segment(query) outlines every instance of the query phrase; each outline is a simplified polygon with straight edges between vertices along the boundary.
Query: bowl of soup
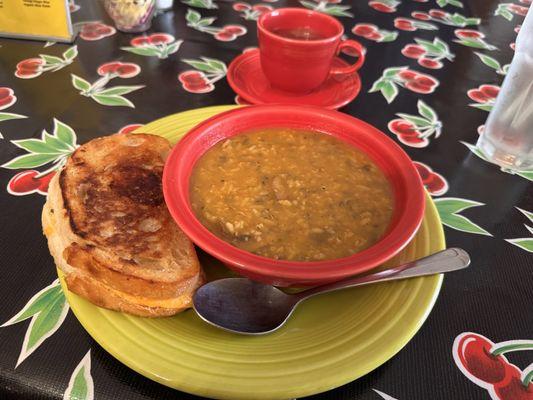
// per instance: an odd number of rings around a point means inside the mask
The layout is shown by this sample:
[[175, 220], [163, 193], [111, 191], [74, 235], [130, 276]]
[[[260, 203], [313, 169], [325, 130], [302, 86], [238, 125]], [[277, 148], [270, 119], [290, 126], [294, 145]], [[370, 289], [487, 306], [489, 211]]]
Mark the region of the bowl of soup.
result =
[[356, 118], [334, 111], [312, 107], [291, 105], [261, 105], [241, 108], [216, 115], [190, 130], [173, 149], [168, 158], [163, 172], [163, 189], [166, 203], [173, 218], [195, 244], [239, 273], [252, 279], [280, 286], [302, 286], [322, 284], [338, 280], [370, 270], [391, 258], [407, 245], [420, 226], [424, 214], [425, 197], [421, 180], [409, 157], [397, 144], [376, 128]]

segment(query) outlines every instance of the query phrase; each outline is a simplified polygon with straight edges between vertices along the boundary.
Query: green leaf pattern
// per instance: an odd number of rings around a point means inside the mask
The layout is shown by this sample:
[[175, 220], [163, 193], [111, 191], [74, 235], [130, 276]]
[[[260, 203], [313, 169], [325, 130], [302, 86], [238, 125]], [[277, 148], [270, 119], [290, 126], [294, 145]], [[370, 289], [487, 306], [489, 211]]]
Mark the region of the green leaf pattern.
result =
[[204, 72], [208, 74], [213, 74], [217, 75], [221, 74], [225, 75], [227, 71], [227, 67], [222, 61], [202, 56], [200, 60], [188, 59], [183, 59], [182, 61], [193, 67], [195, 69]]
[[41, 139], [33, 139], [13, 140], [11, 143], [29, 153], [18, 156], [2, 165], [1, 168], [14, 169], [24, 169], [35, 168], [50, 163], [54, 164], [40, 175], [45, 175], [51, 171], [60, 169], [65, 162], [67, 158], [77, 147], [76, 141], [77, 139], [74, 130], [69, 126], [54, 118], [54, 129], [51, 135], [45, 130], [42, 131]]
[[436, 139], [441, 135], [442, 129], [442, 123], [434, 109], [432, 108], [422, 100], [418, 100], [417, 104], [418, 116], [404, 113], [395, 113], [399, 118], [412, 124], [418, 133], [418, 138], [424, 139], [428, 139], [433, 135]]
[[464, 8], [464, 6], [461, 1], [457, 0], [437, 0], [437, 4], [442, 8], [449, 4], [450, 5], [461, 8]]
[[[22, 119], [27, 118], [26, 116], [14, 113], [2, 112], [0, 112], [0, 122], [5, 121], [17, 119]], [[8, 103], [4, 103], [1, 107], [0, 105], [0, 110], [2, 110], [10, 107], [17, 101], [17, 97], [14, 95], [14, 91], [9, 88], [5, 88], [3, 89], [8, 91], [8, 96], [10, 96], [11, 101]], [[3, 136], [1, 132], [0, 135], [0, 139], [3, 139]]]
[[[499, 49], [495, 46], [488, 43], [481, 37], [464, 37], [452, 40], [456, 43], [469, 47], [486, 50], [491, 51]], [[475, 53], [478, 54], [479, 56], [479, 53]]]
[[495, 11], [494, 15], [496, 16], [500, 16], [504, 18], [509, 21], [511, 21], [514, 17], [513, 6], [517, 6], [513, 3], [500, 3]]
[[156, 56], [161, 59], [169, 58], [168, 56], [177, 52], [184, 40], [177, 40], [173, 39], [175, 40], [169, 43], [153, 44], [149, 44], [142, 47], [138, 47], [130, 46], [121, 47], [122, 50], [138, 55], [145, 56]]
[[107, 106], [124, 106], [132, 108], [136, 106], [128, 99], [123, 96], [124, 95], [138, 90], [144, 87], [144, 85], [118, 86], [108, 88], [106, 86], [109, 81], [117, 77], [108, 75], [102, 77], [93, 83], [92, 84], [79, 76], [72, 74], [71, 77], [73, 87], [79, 91], [80, 95], [91, 98], [99, 104]]
[[477, 52], [475, 52], [475, 53], [485, 65], [495, 70], [497, 74], [504, 75], [506, 75], [508, 69], [510, 64], [504, 65], [502, 66], [496, 59], [489, 56], [485, 54]]
[[474, 25], [478, 25], [482, 22], [480, 18], [466, 17], [459, 13], [449, 14], [451, 13], [446, 13], [442, 18], [438, 18], [432, 17], [432, 20], [442, 23], [446, 25], [454, 26], [459, 27], [464, 27]]
[[[187, 26], [201, 32], [209, 34], [214, 36], [218, 40], [224, 40], [217, 37], [217, 35], [225, 29], [220, 27], [212, 26], [213, 22], [217, 19], [214, 17], [202, 18], [202, 15], [198, 12], [188, 8], [185, 18], [187, 22]], [[232, 37], [224, 39], [226, 41], [230, 41], [235, 39], [239, 36], [241, 36], [247, 32], [246, 27], [240, 26], [243, 32], [233, 34]]]
[[66, 317], [69, 307], [62, 290], [58, 279], [34, 295], [19, 312], [0, 327], [6, 327], [31, 318], [30, 323], [25, 335], [19, 357], [15, 369], [39, 347], [44, 341], [58, 330]]
[[[39, 69], [40, 72], [33, 77], [35, 77], [45, 72], [54, 72], [64, 68], [72, 63], [78, 54], [77, 46], [73, 46], [62, 53], [62, 57], [54, 56], [52, 55], [40, 54], [39, 57], [43, 62]], [[17, 73], [14, 74], [18, 77]]]
[[[408, 70], [408, 66], [402, 66], [400, 67], [392, 67], [386, 68], [383, 72], [381, 77], [373, 83], [369, 93], [380, 92], [384, 97], [389, 104], [392, 103], [398, 94], [399, 93], [398, 86], [403, 87], [405, 86], [406, 80], [400, 76], [400, 71]], [[418, 75], [433, 79], [435, 79], [422, 73], [418, 73]], [[437, 80], [435, 86], [435, 88], [439, 83]]]
[[342, 17], [353, 17], [354, 15], [350, 12], [351, 6], [344, 5], [338, 4], [329, 4], [327, 0], [312, 1], [300, 0], [300, 4], [305, 7], [313, 10], [322, 12], [330, 15]]
[[[31, 319], [25, 334], [21, 350], [15, 368], [17, 367], [57, 331], [67, 316], [69, 307], [57, 279], [32, 297], [21, 310], [0, 327], [6, 327]], [[0, 167], [10, 169], [22, 169], [35, 168], [51, 163], [52, 167], [45, 172], [61, 168], [67, 157], [78, 147], [75, 131], [69, 126], [54, 118], [54, 129], [52, 135], [44, 130], [40, 139], [12, 140], [14, 145], [27, 152], [5, 163]], [[468, 209], [485, 205], [479, 202], [462, 198], [449, 197], [434, 200], [443, 224], [453, 229], [468, 233], [492, 236], [489, 232], [459, 213]], [[123, 96], [145, 87], [141, 85], [107, 87], [99, 81], [92, 83], [72, 73], [72, 85], [82, 95], [91, 98], [98, 103], [107, 106], [122, 106], [134, 108], [134, 104]], [[91, 373], [90, 349], [74, 370], [63, 398], [71, 400], [94, 400], [94, 385]], [[417, 130], [424, 131], [426, 135], [440, 136], [442, 125], [434, 109], [419, 99], [417, 106], [419, 116], [401, 113], [395, 115], [414, 124]], [[369, 92], [380, 91], [389, 104], [398, 96], [398, 87], [403, 85], [397, 74], [408, 67], [392, 67], [383, 71], [382, 77], [375, 82]], [[146, 47], [122, 47], [122, 50], [141, 56], [156, 56], [162, 59], [178, 51], [183, 41], [179, 40], [168, 44]], [[78, 55], [77, 46], [72, 46], [62, 53], [62, 57], [44, 54], [38, 56], [44, 61], [42, 72], [57, 71], [71, 64]], [[196, 60], [186, 58], [182, 61], [211, 77], [224, 77], [228, 69], [222, 61], [206, 57]], [[300, 0], [301, 6], [336, 16], [353, 17], [349, 6], [321, 1]], [[200, 31], [214, 34], [221, 28], [212, 27], [215, 17], [204, 18], [196, 11], [188, 8], [186, 16], [187, 25]], [[424, 47], [428, 55], [453, 60], [454, 56], [445, 42], [436, 37], [432, 42], [415, 38], [416, 43]], [[444, 24], [461, 27], [480, 24], [479, 18], [468, 18], [458, 13], [448, 14], [445, 19], [435, 19]], [[493, 57], [476, 52], [481, 62], [501, 75], [505, 75], [508, 68]], [[453, 41], [472, 48], [492, 50], [498, 49], [480, 38], [462, 38]], [[528, 252], [533, 252], [533, 236], [504, 240]], [[213, 0], [182, 0], [188, 6], [206, 9], [219, 8]], [[510, 21], [514, 17], [508, 6], [513, 3], [501, 3], [494, 13]], [[382, 37], [378, 42], [394, 41], [399, 36], [397, 31], [380, 30]], [[464, 9], [463, 2], [456, 0], [436, 0], [440, 8], [449, 5]], [[475, 145], [461, 142], [479, 158], [488, 161], [488, 157]], [[12, 113], [0, 113], [0, 122], [28, 117]], [[516, 174], [533, 182], [533, 171], [520, 171]], [[533, 223], [533, 213], [517, 208], [521, 212]], [[426, 29], [434, 29], [432, 24], [414, 20], [415, 24], [427, 24]], [[390, 395], [374, 390], [385, 399], [394, 400]], [[476, 104], [475, 107], [489, 111], [489, 105]], [[529, 233], [533, 234], [533, 228], [524, 224]]]
[[387, 394], [376, 389], [373, 389], [373, 391], [379, 395], [382, 399], [387, 400], [398, 400]]
[[[504, 239], [508, 242], [528, 252], [533, 253], [533, 227], [524, 224], [525, 227], [532, 236], [528, 237], [512, 239]], [[533, 223], [533, 213], [520, 208], [516, 207], [520, 212], [526, 216], [530, 223]]]
[[212, 0], [183, 0], [182, 3], [193, 7], [208, 9], [217, 9], [218, 7], [214, 1]]
[[72, 374], [67, 388], [63, 396], [63, 400], [94, 400], [94, 384], [91, 372], [91, 364], [90, 349], [87, 353], [76, 367]]
[[483, 203], [461, 198], [440, 198], [434, 200], [436, 206], [443, 224], [453, 229], [469, 233], [491, 236], [493, 235], [464, 216], [459, 214], [460, 212], [473, 207], [485, 205]]

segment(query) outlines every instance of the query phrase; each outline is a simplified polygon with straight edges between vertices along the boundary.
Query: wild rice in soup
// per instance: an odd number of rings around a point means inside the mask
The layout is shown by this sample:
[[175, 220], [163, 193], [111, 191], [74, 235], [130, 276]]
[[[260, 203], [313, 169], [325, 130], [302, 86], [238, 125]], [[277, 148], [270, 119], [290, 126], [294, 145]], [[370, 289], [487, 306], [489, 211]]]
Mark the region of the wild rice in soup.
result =
[[315, 132], [281, 128], [273, 128], [241, 134], [216, 144], [199, 159], [194, 168], [190, 182], [190, 195], [193, 211], [204, 226], [215, 235], [236, 247], [264, 257], [286, 260], [313, 261], [345, 257], [366, 249], [378, 241], [389, 227], [393, 209], [392, 188], [382, 172], [366, 154], [334, 137]]

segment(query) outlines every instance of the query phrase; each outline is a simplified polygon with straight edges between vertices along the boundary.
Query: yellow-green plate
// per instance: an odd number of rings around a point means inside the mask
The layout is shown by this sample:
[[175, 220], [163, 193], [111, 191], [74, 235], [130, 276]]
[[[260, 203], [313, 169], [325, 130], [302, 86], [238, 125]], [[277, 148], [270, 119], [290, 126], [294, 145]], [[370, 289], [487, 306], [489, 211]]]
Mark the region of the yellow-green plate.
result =
[[[187, 392], [212, 398], [231, 399], [290, 399], [321, 392], [340, 386], [364, 375], [381, 365], [403, 348], [419, 329], [434, 305], [442, 282], [442, 275], [399, 282], [393, 282], [337, 292], [312, 299], [302, 304], [283, 328], [267, 336], [242, 336], [219, 330], [204, 323], [190, 310], [170, 318], [152, 319], [135, 317], [97, 307], [67, 290], [63, 279], [61, 282], [73, 312], [90, 335], [113, 356], [137, 372], [157, 382]], [[428, 196], [425, 217], [418, 233], [410, 245], [390, 263], [399, 263], [427, 255], [444, 248], [443, 230], [434, 204]], [[174, 143], [193, 126], [211, 116], [236, 106], [218, 106], [189, 111], [169, 116], [144, 126], [139, 130], [161, 135]]]

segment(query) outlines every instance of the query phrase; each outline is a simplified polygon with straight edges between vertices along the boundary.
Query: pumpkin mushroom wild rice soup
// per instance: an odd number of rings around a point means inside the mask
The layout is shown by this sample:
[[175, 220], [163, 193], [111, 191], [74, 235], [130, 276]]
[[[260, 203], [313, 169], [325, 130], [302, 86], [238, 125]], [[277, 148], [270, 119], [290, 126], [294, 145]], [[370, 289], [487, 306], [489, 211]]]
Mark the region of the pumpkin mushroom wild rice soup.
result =
[[240, 249], [269, 258], [296, 261], [314, 261], [339, 258], [351, 255], [367, 248], [378, 241], [387, 230], [393, 211], [392, 188], [383, 173], [366, 154], [336, 138], [316, 132], [282, 128], [269, 128], [241, 134], [217, 143], [200, 158], [194, 167], [190, 182], [190, 198], [193, 211], [203, 225], [216, 236]]

